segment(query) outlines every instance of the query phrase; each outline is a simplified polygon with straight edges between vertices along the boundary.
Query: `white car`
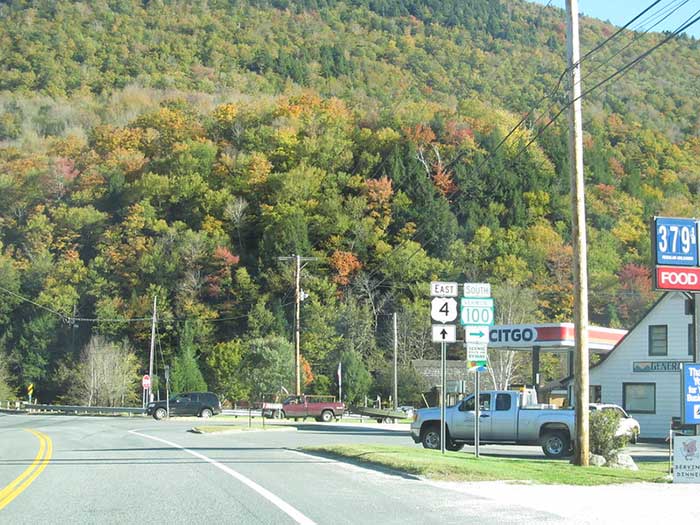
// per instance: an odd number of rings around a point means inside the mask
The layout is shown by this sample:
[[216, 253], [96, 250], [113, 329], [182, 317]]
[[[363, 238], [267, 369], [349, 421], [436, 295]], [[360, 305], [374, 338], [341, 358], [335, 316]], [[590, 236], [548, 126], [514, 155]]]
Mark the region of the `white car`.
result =
[[406, 414], [406, 418], [411, 419], [412, 419], [414, 415], [415, 409], [413, 406], [409, 406], [408, 405], [404, 406], [399, 406], [398, 409], [402, 411]]
[[636, 419], [628, 415], [624, 409], [618, 405], [613, 404], [595, 403], [590, 403], [590, 410], [593, 411], [599, 410], [606, 411], [614, 411], [620, 415], [620, 422], [616, 436], [626, 435], [631, 443], [636, 445], [640, 431], [640, 424]]

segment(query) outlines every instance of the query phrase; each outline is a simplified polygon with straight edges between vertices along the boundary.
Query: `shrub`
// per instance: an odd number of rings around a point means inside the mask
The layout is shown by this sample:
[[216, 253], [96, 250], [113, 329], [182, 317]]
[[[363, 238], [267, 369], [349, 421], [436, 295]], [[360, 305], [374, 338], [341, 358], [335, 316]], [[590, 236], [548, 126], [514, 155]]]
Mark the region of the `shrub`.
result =
[[594, 454], [600, 455], [609, 460], [613, 457], [616, 451], [627, 445], [627, 438], [624, 436], [615, 436], [620, 423], [620, 415], [612, 410], [598, 410], [590, 413], [589, 426], [590, 451]]

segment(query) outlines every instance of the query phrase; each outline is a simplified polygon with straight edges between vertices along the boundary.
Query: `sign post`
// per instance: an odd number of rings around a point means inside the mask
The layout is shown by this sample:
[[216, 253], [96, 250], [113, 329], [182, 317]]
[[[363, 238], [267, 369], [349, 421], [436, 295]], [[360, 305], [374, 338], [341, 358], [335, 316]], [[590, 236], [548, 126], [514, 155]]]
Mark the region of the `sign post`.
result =
[[458, 296], [458, 284], [454, 282], [431, 282], [430, 289], [432, 298], [431, 303], [431, 319], [442, 324], [432, 325], [432, 341], [441, 343], [441, 382], [440, 405], [440, 446], [441, 454], [445, 454], [446, 442], [445, 407], [446, 403], [446, 354], [447, 342], [456, 342], [456, 326], [447, 324], [456, 320], [458, 316], [458, 305], [454, 297]]
[[[652, 233], [654, 273], [654, 290], [674, 290], [691, 292], [693, 305], [693, 327], [694, 359], [696, 363], [684, 365], [682, 369], [682, 417], [685, 424], [695, 424], [695, 436], [700, 436], [700, 367], [700, 337], [700, 260], [698, 250], [698, 239], [699, 221], [694, 218], [682, 218], [654, 217], [652, 223]], [[692, 383], [696, 378], [698, 383]], [[686, 385], [686, 379], [691, 381]], [[692, 397], [695, 401], [689, 402]]]
[[465, 332], [465, 344], [467, 352], [468, 367], [475, 372], [474, 412], [474, 437], [475, 457], [480, 458], [479, 442], [480, 438], [480, 372], [486, 368], [488, 358], [487, 353], [490, 326], [494, 325], [494, 307], [493, 300], [490, 296], [491, 288], [489, 283], [464, 283], [464, 295], [460, 301], [460, 320]]
[[480, 388], [479, 379], [480, 375], [478, 367], [475, 372], [475, 412], [474, 435], [475, 458], [479, 458], [480, 455], [479, 450], [480, 430], [479, 426], [480, 422]]
[[27, 388], [29, 404], [33, 403], [32, 402], [32, 398], [34, 389], [34, 387], [33, 383], [30, 383]]
[[441, 454], [445, 455], [446, 443], [446, 427], [445, 416], [446, 394], [446, 344], [444, 341], [441, 345], [441, 395], [440, 418], [441, 422], [440, 435], [440, 442]]
[[170, 369], [169, 365], [165, 365], [164, 369], [164, 373], [166, 382], [166, 408], [167, 416], [169, 419], [169, 383]]

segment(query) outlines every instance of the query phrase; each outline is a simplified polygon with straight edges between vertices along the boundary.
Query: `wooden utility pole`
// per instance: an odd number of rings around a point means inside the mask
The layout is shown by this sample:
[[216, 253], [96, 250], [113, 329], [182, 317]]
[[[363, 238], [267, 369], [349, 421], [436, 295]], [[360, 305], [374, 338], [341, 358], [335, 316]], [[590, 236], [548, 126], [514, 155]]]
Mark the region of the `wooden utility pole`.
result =
[[393, 380], [394, 378], [393, 387], [394, 409], [398, 411], [398, 336], [397, 315], [395, 311], [393, 314], [393, 347], [394, 352], [393, 359]]
[[[149, 363], [149, 377], [151, 381], [151, 385], [153, 381], [153, 366], [154, 358], [155, 336], [156, 318], [157, 300], [157, 296], [154, 296], [153, 305], [152, 325], [151, 330], [150, 352]], [[152, 386], [148, 387], [148, 399], [151, 403], [154, 399], [152, 391]]]
[[582, 129], [581, 88], [578, 12], [578, 0], [566, 0], [567, 22], [567, 41], [569, 81], [569, 144], [572, 220], [572, 237], [574, 261], [574, 316], [576, 351], [575, 372], [575, 402], [576, 424], [575, 465], [588, 466], [589, 462], [589, 371], [588, 326], [587, 255]]
[[297, 396], [301, 395], [301, 367], [300, 360], [301, 356], [300, 351], [300, 304], [302, 300], [302, 291], [300, 286], [301, 272], [302, 267], [300, 262], [315, 260], [315, 257], [302, 257], [298, 255], [294, 255], [290, 257], [278, 257], [278, 260], [284, 260], [282, 261], [293, 260], [295, 263], [295, 347], [295, 392]]

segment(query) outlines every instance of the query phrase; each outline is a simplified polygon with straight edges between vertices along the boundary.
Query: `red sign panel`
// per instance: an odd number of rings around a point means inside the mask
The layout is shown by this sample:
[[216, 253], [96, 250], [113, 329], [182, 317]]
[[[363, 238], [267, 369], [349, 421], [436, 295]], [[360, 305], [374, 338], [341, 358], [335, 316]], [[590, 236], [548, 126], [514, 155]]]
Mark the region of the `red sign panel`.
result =
[[657, 266], [655, 275], [656, 285], [656, 289], [662, 290], [700, 291], [700, 268], [692, 267], [681, 267]]
[[143, 389], [149, 389], [151, 386], [151, 380], [149, 375], [147, 374], [143, 376], [142, 381], [142, 385]]

